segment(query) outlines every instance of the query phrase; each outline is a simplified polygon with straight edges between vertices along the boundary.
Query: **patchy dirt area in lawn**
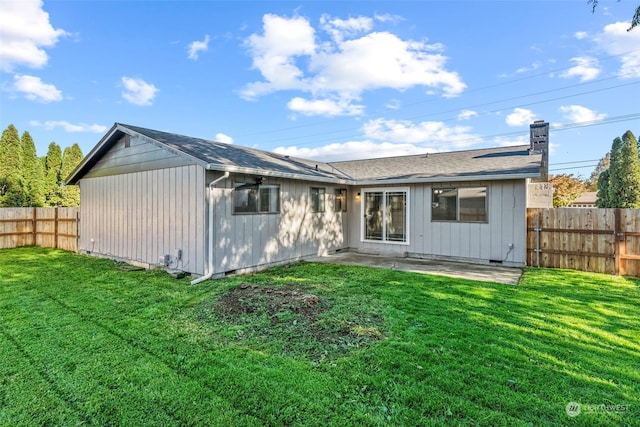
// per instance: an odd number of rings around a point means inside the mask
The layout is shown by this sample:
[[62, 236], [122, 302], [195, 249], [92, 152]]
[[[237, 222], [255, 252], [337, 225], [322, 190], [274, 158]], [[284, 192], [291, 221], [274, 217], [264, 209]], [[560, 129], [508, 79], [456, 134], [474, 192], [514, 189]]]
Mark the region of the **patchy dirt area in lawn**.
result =
[[205, 308], [206, 318], [215, 324], [228, 326], [223, 333], [226, 338], [246, 344], [252, 343], [273, 348], [283, 353], [293, 356], [300, 356], [319, 361], [334, 358], [355, 349], [365, 347], [384, 338], [383, 329], [384, 318], [363, 301], [347, 301], [338, 297], [329, 297], [310, 289], [293, 284], [281, 286], [243, 284], [223, 294]]

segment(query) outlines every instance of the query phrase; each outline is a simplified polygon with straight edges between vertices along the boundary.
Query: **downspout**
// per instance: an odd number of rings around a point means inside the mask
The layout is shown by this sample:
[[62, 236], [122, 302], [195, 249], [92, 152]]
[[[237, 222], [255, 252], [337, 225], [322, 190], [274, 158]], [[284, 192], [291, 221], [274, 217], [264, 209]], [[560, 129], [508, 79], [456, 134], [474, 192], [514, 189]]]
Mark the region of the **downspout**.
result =
[[220, 177], [215, 179], [209, 183], [209, 222], [208, 220], [209, 229], [208, 244], [209, 242], [208, 263], [208, 273], [205, 275], [190, 282], [191, 285], [195, 285], [212, 277], [214, 273], [214, 199], [213, 194], [214, 186], [219, 182], [229, 177], [229, 172], [227, 171]]

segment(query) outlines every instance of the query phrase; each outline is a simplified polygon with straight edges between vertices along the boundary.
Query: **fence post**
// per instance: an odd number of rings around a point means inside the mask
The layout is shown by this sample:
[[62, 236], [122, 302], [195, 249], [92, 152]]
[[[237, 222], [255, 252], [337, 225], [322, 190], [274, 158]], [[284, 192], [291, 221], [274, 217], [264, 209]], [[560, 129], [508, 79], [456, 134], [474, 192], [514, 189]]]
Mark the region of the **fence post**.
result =
[[536, 246], [535, 250], [536, 254], [536, 267], [539, 268], [540, 266], [540, 211], [536, 212]]
[[80, 253], [79, 244], [79, 234], [80, 230], [79, 228], [80, 214], [79, 210], [76, 210], [75, 217], [75, 249], [76, 253]]
[[35, 246], [37, 245], [37, 208], [33, 206], [32, 211], [32, 222], [32, 245]]
[[614, 208], [614, 224], [615, 258], [615, 275], [624, 275], [625, 272], [623, 256], [625, 252], [625, 238], [624, 233], [622, 230], [621, 212], [620, 208]]
[[58, 249], [58, 208], [57, 205], [54, 209], [54, 248]]

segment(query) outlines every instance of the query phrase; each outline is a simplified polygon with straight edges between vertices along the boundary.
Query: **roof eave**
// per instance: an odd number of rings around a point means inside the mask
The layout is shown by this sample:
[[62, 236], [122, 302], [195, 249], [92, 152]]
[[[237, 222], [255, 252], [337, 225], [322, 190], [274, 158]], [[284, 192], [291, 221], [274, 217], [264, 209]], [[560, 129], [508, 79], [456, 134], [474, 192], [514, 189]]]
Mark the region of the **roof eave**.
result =
[[472, 175], [441, 176], [421, 178], [404, 178], [356, 180], [354, 185], [384, 185], [413, 184], [438, 183], [468, 181], [486, 181], [509, 180], [517, 180], [531, 178], [539, 178], [541, 174], [537, 173], [532, 172], [528, 173], [502, 174]]
[[107, 133], [102, 138], [98, 143], [82, 160], [71, 173], [63, 183], [67, 185], [75, 185], [93, 164], [95, 159], [103, 152], [113, 136], [117, 131], [121, 131], [120, 125], [116, 122]]
[[112, 127], [103, 137], [93, 149], [87, 154], [76, 168], [72, 172], [64, 183], [70, 185], [75, 185], [95, 164], [104, 153], [110, 149], [113, 142], [113, 137], [118, 131], [129, 135], [138, 137], [149, 143], [165, 150], [173, 154], [184, 158], [201, 166], [206, 167], [206, 162], [183, 152], [175, 149], [165, 144], [129, 128], [125, 125], [116, 122]]
[[347, 179], [307, 175], [301, 174], [282, 172], [260, 169], [235, 166], [215, 164], [207, 164], [205, 169], [225, 172], [247, 174], [282, 178], [307, 181], [346, 185], [355, 185], [355, 181]]

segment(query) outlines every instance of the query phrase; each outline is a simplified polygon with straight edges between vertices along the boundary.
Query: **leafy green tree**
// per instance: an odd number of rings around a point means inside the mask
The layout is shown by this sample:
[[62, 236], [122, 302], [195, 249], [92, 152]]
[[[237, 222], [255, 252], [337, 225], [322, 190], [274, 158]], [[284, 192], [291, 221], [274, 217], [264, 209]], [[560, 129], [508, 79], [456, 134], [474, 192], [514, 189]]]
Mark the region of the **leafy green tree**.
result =
[[554, 207], [562, 206], [566, 206], [579, 197], [586, 190], [584, 182], [579, 179], [574, 177], [573, 174], [558, 174], [560, 175], [551, 176], [549, 182], [554, 186], [553, 203]]
[[18, 131], [12, 123], [2, 134], [0, 138], [0, 207], [18, 207], [23, 206], [25, 200], [24, 181], [22, 176], [23, 156], [22, 144], [19, 135]]
[[60, 188], [61, 178], [62, 156], [61, 147], [54, 142], [51, 142], [48, 147], [48, 151], [45, 160], [45, 197], [47, 206], [59, 206], [62, 201], [62, 196]]
[[23, 167], [22, 173], [24, 180], [24, 184], [25, 197], [24, 206], [28, 206], [39, 207], [44, 206], [45, 201], [44, 178], [44, 170], [41, 162], [37, 156], [36, 151], [35, 144], [29, 132], [25, 131], [22, 136], [21, 140], [23, 153]]
[[609, 169], [608, 188], [608, 197], [607, 204], [615, 208], [640, 208], [640, 163], [638, 143], [635, 137], [631, 131], [626, 131], [622, 138], [616, 137], [613, 142], [611, 152], [611, 161]]
[[[65, 148], [62, 159], [61, 174], [61, 179], [63, 183], [75, 168], [83, 159], [83, 153], [77, 142], [70, 147]], [[74, 185], [63, 185], [61, 189], [62, 199], [62, 206], [79, 206], [80, 202], [80, 190], [78, 186]]]

